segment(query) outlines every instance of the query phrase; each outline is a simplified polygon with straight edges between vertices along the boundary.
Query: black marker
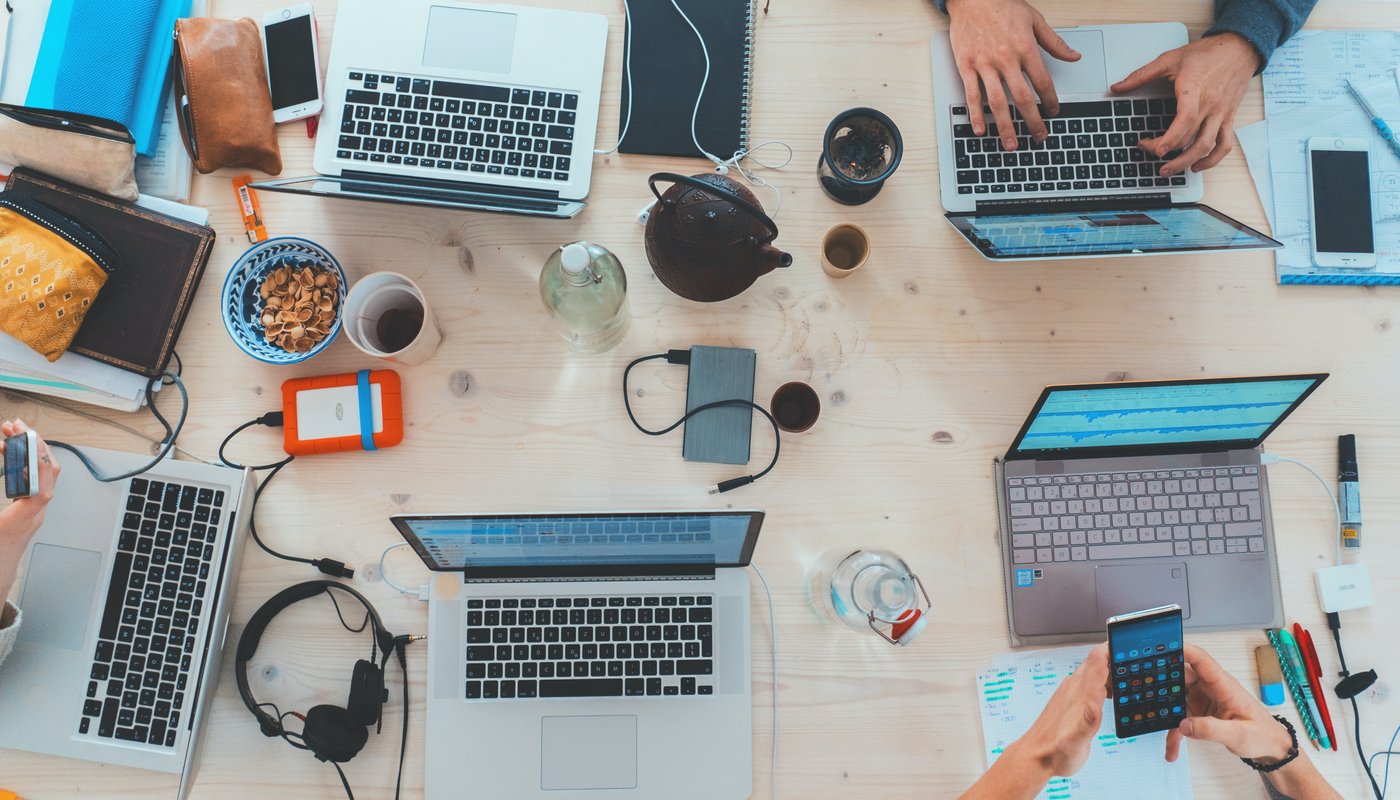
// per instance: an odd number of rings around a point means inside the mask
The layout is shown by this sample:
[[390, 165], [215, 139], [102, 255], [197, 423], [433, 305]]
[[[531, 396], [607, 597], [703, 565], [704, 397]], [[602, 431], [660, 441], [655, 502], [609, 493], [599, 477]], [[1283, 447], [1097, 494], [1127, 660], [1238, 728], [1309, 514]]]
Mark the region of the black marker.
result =
[[1359, 488], [1359, 475], [1357, 462], [1355, 434], [1339, 435], [1338, 444], [1339, 476], [1339, 502], [1343, 517], [1341, 534], [1344, 547], [1360, 549], [1361, 545], [1361, 529], [1362, 523]]

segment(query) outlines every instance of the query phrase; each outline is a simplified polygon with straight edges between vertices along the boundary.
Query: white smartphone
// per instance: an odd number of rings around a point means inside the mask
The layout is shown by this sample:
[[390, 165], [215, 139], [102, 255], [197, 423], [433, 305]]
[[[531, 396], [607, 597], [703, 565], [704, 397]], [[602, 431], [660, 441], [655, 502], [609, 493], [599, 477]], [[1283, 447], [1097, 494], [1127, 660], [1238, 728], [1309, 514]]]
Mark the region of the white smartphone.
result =
[[4, 465], [6, 496], [11, 499], [36, 496], [39, 488], [38, 471], [38, 451], [37, 434], [32, 430], [6, 438], [4, 444]]
[[323, 107], [316, 28], [312, 6], [304, 3], [268, 13], [263, 18], [262, 26], [264, 49], [275, 122], [281, 123], [318, 115]]
[[1377, 265], [1373, 225], [1369, 159], [1369, 141], [1364, 138], [1311, 137], [1307, 144], [1312, 253], [1313, 263], [1320, 267], [1371, 268]]

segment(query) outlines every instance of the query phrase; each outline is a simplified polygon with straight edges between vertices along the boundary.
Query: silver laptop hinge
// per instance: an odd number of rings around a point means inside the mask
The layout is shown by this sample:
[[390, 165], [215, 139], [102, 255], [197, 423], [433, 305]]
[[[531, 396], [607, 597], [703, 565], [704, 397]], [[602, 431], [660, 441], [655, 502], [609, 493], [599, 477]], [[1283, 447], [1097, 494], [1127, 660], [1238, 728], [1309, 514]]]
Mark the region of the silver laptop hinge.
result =
[[464, 583], [473, 584], [527, 584], [550, 583], [611, 582], [636, 582], [714, 580], [715, 574], [702, 575], [600, 576], [548, 577], [478, 578], [467, 578]]
[[1049, 213], [1069, 211], [1087, 211], [1102, 210], [1125, 211], [1158, 209], [1172, 206], [1170, 191], [1152, 193], [1125, 195], [1091, 195], [1031, 198], [1024, 196], [1014, 198], [977, 200], [976, 207], [979, 213], [996, 211], [1006, 213]]

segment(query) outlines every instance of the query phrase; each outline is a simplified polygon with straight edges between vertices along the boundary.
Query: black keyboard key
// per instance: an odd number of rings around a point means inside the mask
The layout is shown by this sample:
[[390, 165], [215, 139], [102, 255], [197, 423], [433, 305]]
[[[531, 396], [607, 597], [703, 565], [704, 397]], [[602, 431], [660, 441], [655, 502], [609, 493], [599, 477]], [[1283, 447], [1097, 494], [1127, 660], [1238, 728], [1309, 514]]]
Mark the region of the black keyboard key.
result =
[[1099, 117], [1110, 116], [1112, 112], [1112, 103], [1108, 101], [1094, 101], [1092, 102], [1075, 102], [1061, 103], [1057, 119], [1065, 119], [1081, 117]]
[[692, 695], [696, 694], [696, 682], [694, 677], [683, 677], [681, 681], [681, 695]]
[[645, 681], [640, 678], [633, 678], [625, 680], [625, 696], [643, 696], [645, 693]]
[[577, 94], [567, 94], [564, 98], [564, 108], [572, 111], [577, 109], [579, 98]]
[[511, 92], [508, 88], [458, 83], [446, 81], [433, 81], [432, 94], [444, 97], [476, 101], [481, 100], [495, 102], [504, 102], [510, 98]]
[[574, 679], [564, 680], [539, 680], [539, 697], [544, 698], [591, 697], [623, 696], [624, 692], [624, 682], [621, 678], [607, 679]]
[[713, 671], [713, 666], [711, 660], [700, 659], [696, 660], [681, 660], [676, 662], [675, 666], [677, 675], [710, 675]]
[[107, 601], [100, 629], [100, 638], [107, 639], [117, 638], [123, 597], [127, 590], [131, 574], [132, 554], [119, 552], [113, 556], [113, 569], [107, 594]]

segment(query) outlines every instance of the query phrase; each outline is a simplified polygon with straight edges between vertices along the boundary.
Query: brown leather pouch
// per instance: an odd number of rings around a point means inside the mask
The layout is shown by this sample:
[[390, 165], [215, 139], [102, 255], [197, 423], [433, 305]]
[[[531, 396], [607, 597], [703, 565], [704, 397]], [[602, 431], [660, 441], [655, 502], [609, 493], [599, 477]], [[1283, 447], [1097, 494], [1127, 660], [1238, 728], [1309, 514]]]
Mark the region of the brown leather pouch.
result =
[[224, 167], [252, 168], [276, 176], [282, 169], [258, 25], [252, 19], [230, 20], [206, 18], [178, 19], [175, 29], [176, 44], [174, 62], [175, 96], [182, 139], [197, 171], [206, 174]]

